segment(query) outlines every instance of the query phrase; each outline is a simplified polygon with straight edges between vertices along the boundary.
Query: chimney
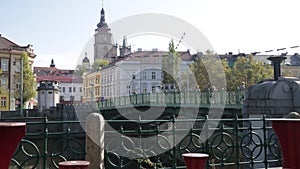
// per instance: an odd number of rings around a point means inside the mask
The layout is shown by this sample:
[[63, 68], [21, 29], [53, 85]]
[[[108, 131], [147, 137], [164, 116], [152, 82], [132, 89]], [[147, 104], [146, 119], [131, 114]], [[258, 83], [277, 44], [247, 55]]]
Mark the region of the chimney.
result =
[[282, 56], [275, 56], [277, 57], [272, 57], [266, 58], [271, 61], [274, 67], [274, 80], [278, 80], [279, 77], [281, 77], [281, 67], [280, 65], [282, 61], [286, 59], [286, 57]]

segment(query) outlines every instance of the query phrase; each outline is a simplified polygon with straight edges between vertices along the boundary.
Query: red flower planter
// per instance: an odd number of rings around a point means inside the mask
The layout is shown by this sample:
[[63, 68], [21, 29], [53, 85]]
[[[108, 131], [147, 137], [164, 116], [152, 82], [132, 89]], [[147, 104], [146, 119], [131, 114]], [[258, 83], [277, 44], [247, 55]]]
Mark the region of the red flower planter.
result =
[[300, 169], [300, 119], [272, 119], [272, 126], [279, 139], [283, 155], [283, 168], [294, 169]]
[[207, 160], [209, 156], [208, 154], [198, 153], [187, 153], [183, 154], [184, 159], [187, 169], [204, 169], [206, 161]]
[[0, 125], [0, 137], [1, 135], [0, 142], [0, 168], [3, 169], [8, 169], [10, 164], [11, 159], [13, 155], [13, 154], [22, 138], [25, 136], [26, 130], [26, 123], [17, 123], [5, 122], [1, 122]]
[[88, 161], [63, 161], [65, 162], [60, 162], [59, 165], [59, 169], [88, 169], [90, 164]]

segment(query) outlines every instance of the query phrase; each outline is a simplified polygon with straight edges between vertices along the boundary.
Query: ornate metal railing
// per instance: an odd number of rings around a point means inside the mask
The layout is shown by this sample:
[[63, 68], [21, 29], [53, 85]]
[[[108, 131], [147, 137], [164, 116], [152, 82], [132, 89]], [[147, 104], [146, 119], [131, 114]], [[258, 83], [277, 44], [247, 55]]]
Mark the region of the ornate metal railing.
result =
[[[275, 134], [273, 131], [269, 121], [264, 117], [253, 119], [241, 119], [237, 118], [233, 119], [197, 119], [191, 129], [178, 128], [178, 123], [185, 122], [192, 122], [192, 120], [182, 120], [175, 123], [175, 119], [167, 120], [161, 120], [153, 122], [149, 121], [132, 121], [114, 120], [108, 121], [118, 132], [126, 136], [117, 138], [113, 137], [115, 131], [106, 132], [105, 142], [111, 142], [117, 139], [122, 141], [117, 148], [136, 153], [142, 158], [135, 159], [119, 156], [117, 152], [119, 150], [106, 151], [106, 164], [107, 168], [129, 169], [130, 168], [185, 168], [182, 154], [188, 152], [199, 152], [209, 154], [209, 159], [207, 163], [207, 168], [219, 169], [256, 168], [268, 168], [274, 166], [281, 166], [281, 150]], [[150, 135], [158, 135], [157, 142], [146, 146], [147, 148], [141, 149], [138, 147], [144, 147], [140, 144], [148, 144], [143, 141], [143, 138], [152, 136]], [[181, 133], [188, 133], [175, 147], [170, 146], [176, 140], [176, 136]], [[156, 154], [156, 152], [169, 146], [169, 150], [162, 154]], [[214, 132], [206, 141], [205, 133]], [[140, 142], [133, 141], [132, 138], [141, 138]], [[208, 127], [215, 125], [220, 120], [218, 127]], [[153, 154], [153, 157], [146, 157], [148, 154]], [[161, 128], [162, 124], [165, 124], [165, 129]], [[204, 135], [200, 133], [204, 130]]]
[[200, 107], [209, 107], [211, 103], [217, 102], [218, 103], [224, 103], [226, 108], [228, 106], [234, 105], [242, 107], [244, 97], [245, 93], [245, 90], [241, 90], [229, 91], [221, 90], [213, 92], [206, 90], [208, 91], [195, 92], [191, 91], [187, 92], [179, 92], [157, 93], [146, 93], [134, 95], [112, 98], [104, 100], [98, 102], [98, 106], [100, 109], [109, 109], [115, 107], [125, 107], [133, 105], [144, 105], [151, 104], [152, 106], [157, 105], [157, 106], [161, 105], [172, 104], [199, 104]]
[[62, 161], [81, 159], [85, 159], [85, 134], [81, 128], [78, 121], [48, 121], [46, 117], [44, 118], [31, 118], [5, 119], [1, 119], [1, 121], [25, 121], [27, 130], [25, 138], [22, 140], [14, 154], [12, 159], [10, 168], [13, 169], [35, 168], [39, 169], [54, 168], [58, 168], [58, 163]]
[[[209, 154], [209, 159], [207, 162], [207, 168], [219, 169], [244, 168], [267, 168], [275, 166], [281, 166], [281, 150], [275, 134], [272, 129], [270, 121], [264, 117], [246, 119], [237, 117], [233, 119], [209, 119], [206, 117], [199, 119], [192, 125], [193, 120], [176, 120], [175, 117], [167, 120], [146, 121], [110, 120], [106, 121], [115, 130], [105, 130], [105, 142], [109, 143], [115, 140], [124, 140], [123, 144], [118, 145], [119, 148], [123, 148], [132, 153], [137, 153], [140, 158], [133, 159], [127, 157], [123, 157], [108, 148], [105, 154], [105, 164], [106, 168], [113, 169], [170, 168], [174, 169], [185, 168], [184, 162], [181, 155], [186, 152], [200, 152]], [[81, 159], [85, 159], [85, 135], [82, 131], [78, 121], [47, 121], [47, 118], [38, 118], [36, 119], [20, 119], [20, 121], [27, 121], [27, 133], [15, 153], [11, 163], [11, 168], [36, 168], [40, 169], [53, 168], [58, 168], [58, 162], [68, 160]], [[131, 138], [143, 138], [152, 136], [157, 134], [157, 143], [148, 145], [146, 149], [139, 149], [142, 146], [133, 144]], [[173, 147], [171, 146], [179, 133], [184, 133], [187, 135]], [[189, 122], [192, 127], [182, 128], [179, 124]], [[115, 138], [113, 134], [115, 131], [125, 136]], [[157, 151], [163, 148], [168, 149], [163, 153], [158, 154]], [[207, 135], [202, 132], [207, 133], [212, 132], [213, 134], [206, 140]], [[151, 158], [145, 155], [151, 153]], [[1, 119], [1, 121], [9, 121], [6, 119]]]

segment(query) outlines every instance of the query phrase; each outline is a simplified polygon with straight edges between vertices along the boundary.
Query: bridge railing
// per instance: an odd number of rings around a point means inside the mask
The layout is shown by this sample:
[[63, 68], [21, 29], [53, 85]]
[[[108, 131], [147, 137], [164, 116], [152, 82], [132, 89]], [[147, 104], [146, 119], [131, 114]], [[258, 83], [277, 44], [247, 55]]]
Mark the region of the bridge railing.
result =
[[[109, 149], [105, 152], [106, 168], [130, 169], [135, 168], [139, 169], [146, 168], [185, 168], [181, 154], [188, 152], [200, 152], [209, 154], [208, 166], [217, 169], [242, 168], [265, 168], [281, 166], [281, 150], [275, 134], [271, 126], [271, 122], [264, 117], [260, 118], [254, 118], [212, 119], [205, 118], [196, 120], [194, 124], [192, 119], [178, 120], [175, 117], [168, 120], [162, 120], [150, 121], [142, 120], [138, 121], [118, 120], [108, 120], [106, 121], [115, 131], [105, 130], [105, 143], [109, 143], [115, 140], [122, 140], [124, 143], [115, 147], [124, 148], [129, 152], [139, 154], [139, 157], [145, 157], [135, 159], [122, 157]], [[27, 121], [27, 133], [16, 151], [11, 163], [11, 168], [36, 168], [40, 169], [53, 168], [58, 168], [57, 164], [61, 161], [79, 159], [83, 160], [86, 154], [85, 143], [85, 135], [81, 128], [78, 121], [47, 121], [47, 118], [38, 118], [36, 119], [22, 119], [19, 121]], [[156, 144], [149, 145], [144, 149], [139, 149], [140, 145], [132, 145], [131, 137], [140, 139], [149, 137], [157, 134], [158, 138]], [[177, 137], [179, 133], [187, 135], [173, 147], [170, 146]], [[191, 123], [191, 127], [184, 128], [180, 127], [180, 123], [187, 123]], [[125, 136], [115, 138], [113, 132], [118, 132]], [[167, 149], [164, 153], [160, 154], [156, 153], [159, 149]], [[206, 140], [206, 133], [214, 133]], [[8, 119], [1, 119], [1, 121], [8, 121]], [[152, 157], [146, 157], [150, 153]]]
[[197, 92], [193, 91], [175, 92], [157, 93], [145, 93], [133, 95], [119, 97], [107, 99], [102, 101], [98, 102], [98, 107], [101, 109], [108, 109], [114, 107], [125, 107], [129, 105], [141, 105], [150, 104], [155, 105], [155, 104], [159, 105], [164, 104], [203, 104], [220, 103], [232, 105], [242, 105], [245, 93], [245, 90], [240, 90], [230, 91], [220, 90], [212, 92], [208, 90], [206, 91]]

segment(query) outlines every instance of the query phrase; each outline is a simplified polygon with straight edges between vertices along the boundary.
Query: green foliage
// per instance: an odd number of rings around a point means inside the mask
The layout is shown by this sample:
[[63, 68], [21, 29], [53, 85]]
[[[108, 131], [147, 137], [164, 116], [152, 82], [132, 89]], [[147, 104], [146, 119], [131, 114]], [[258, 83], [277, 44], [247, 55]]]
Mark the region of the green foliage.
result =
[[[200, 59], [196, 59], [194, 63], [191, 65], [191, 69], [193, 72], [199, 87], [201, 91], [211, 87], [213, 83], [217, 89], [222, 89], [222, 83], [220, 83], [223, 75], [219, 72], [224, 72], [226, 77], [226, 82], [227, 90], [234, 90], [241, 86], [242, 82], [245, 82], [245, 86], [246, 88], [263, 80], [264, 79], [268, 79], [272, 78], [273, 74], [273, 68], [269, 65], [264, 65], [260, 62], [255, 60], [252, 55], [245, 57], [238, 57], [232, 68], [230, 68], [226, 59], [220, 60], [217, 55], [211, 52], [212, 51], [207, 51]], [[214, 78], [210, 79], [207, 72], [210, 72]]]
[[100, 59], [102, 60], [95, 60], [94, 64], [93, 62], [92, 69], [95, 70], [100, 70], [98, 69], [104, 66], [107, 66], [109, 64], [109, 60], [105, 59]]
[[[218, 56], [214, 53], [210, 51], [206, 51], [206, 53], [199, 58], [196, 59], [194, 63], [190, 65], [192, 71], [198, 84], [199, 89], [201, 90], [205, 90], [212, 87], [213, 84], [217, 89], [225, 88], [224, 87], [225, 79], [223, 71], [227, 70], [228, 71], [229, 66], [225, 66], [228, 65], [226, 61], [220, 60]], [[223, 81], [224, 83], [221, 82]]]
[[271, 65], [264, 65], [260, 62], [255, 60], [252, 55], [250, 55], [246, 57], [238, 57], [233, 67], [230, 72], [231, 73], [227, 75], [228, 79], [227, 78], [228, 88], [229, 90], [233, 90], [239, 87], [240, 87], [241, 83], [245, 81], [246, 88], [250, 86], [255, 84], [264, 79], [269, 79], [273, 78], [273, 70]]
[[179, 72], [180, 57], [178, 53], [178, 52], [175, 51], [175, 47], [174, 42], [172, 39], [171, 42], [169, 44], [169, 49], [168, 56], [164, 57], [162, 61], [163, 79], [162, 83], [165, 84], [175, 83], [175, 85], [178, 78]]
[[77, 66], [74, 72], [74, 75], [82, 76], [84, 72], [88, 71], [89, 70], [85, 67], [81, 65], [77, 65]]
[[[36, 96], [37, 93], [36, 88], [36, 83], [34, 75], [30, 66], [28, 54], [24, 52], [21, 57], [22, 59], [23, 57], [23, 69], [22, 67], [23, 73], [23, 93], [22, 91], [23, 99], [23, 103], [28, 101], [32, 98]], [[14, 93], [16, 99], [20, 100], [20, 89]], [[18, 78], [20, 81], [20, 74]]]

